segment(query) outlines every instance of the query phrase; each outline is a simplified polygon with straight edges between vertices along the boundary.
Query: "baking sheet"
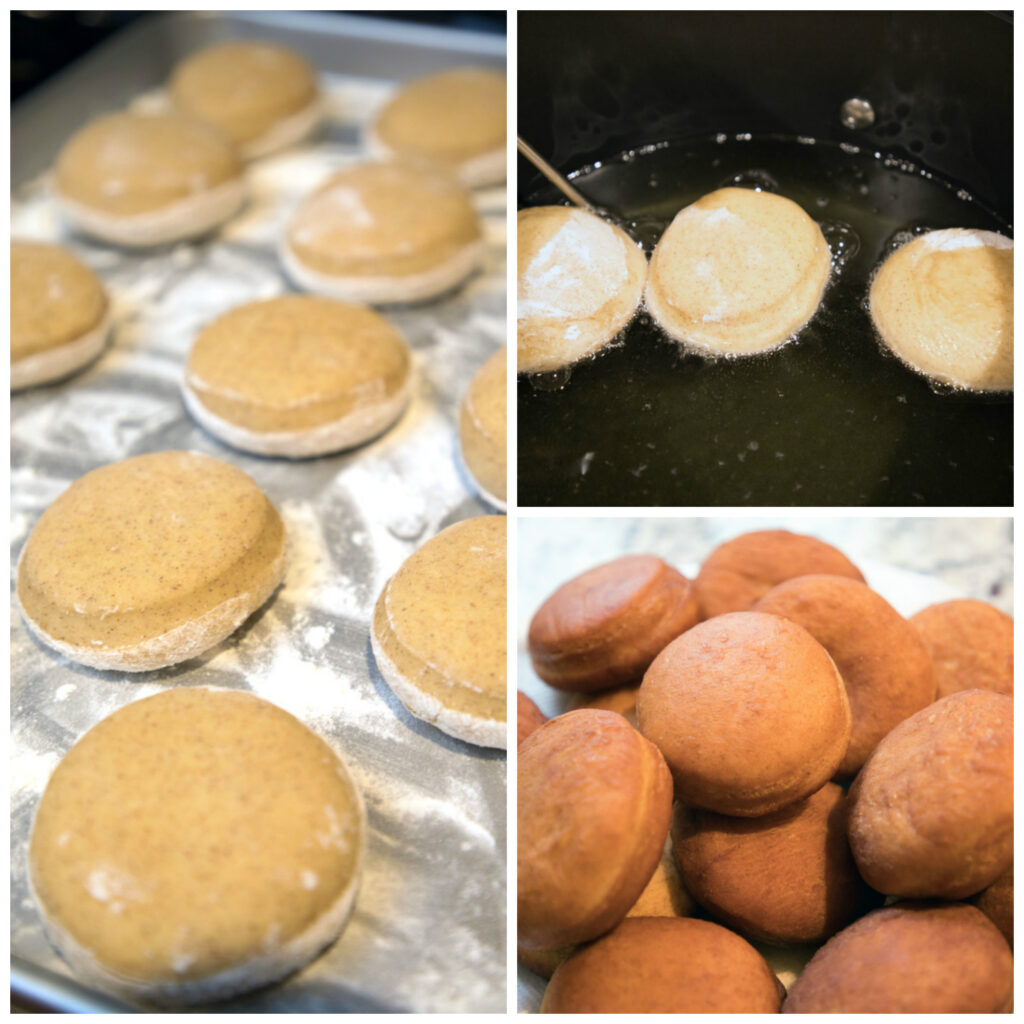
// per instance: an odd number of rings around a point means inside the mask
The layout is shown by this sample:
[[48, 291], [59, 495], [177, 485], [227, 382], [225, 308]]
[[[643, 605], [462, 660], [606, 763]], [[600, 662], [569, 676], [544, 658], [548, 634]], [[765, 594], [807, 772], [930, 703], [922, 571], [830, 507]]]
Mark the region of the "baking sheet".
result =
[[[813, 534], [843, 550], [863, 572], [868, 583], [906, 617], [931, 604], [966, 596], [988, 601], [1012, 614], [1012, 526], [1007, 519], [789, 519], [628, 519], [615, 517], [590, 522], [574, 518], [521, 520], [518, 532], [517, 640], [517, 685], [550, 718], [567, 710], [572, 696], [547, 685], [534, 673], [526, 645], [526, 633], [533, 614], [556, 588], [590, 567], [627, 553], [655, 552], [692, 580], [705, 556], [722, 541], [752, 529], [781, 528]], [[777, 948], [754, 942], [788, 990], [817, 947]], [[519, 965], [516, 1000], [521, 1013], [538, 1012], [548, 981]]]
[[[175, 448], [203, 451], [241, 467], [267, 492], [287, 523], [289, 563], [284, 586], [236, 634], [199, 660], [133, 677], [74, 665], [35, 642], [12, 610], [12, 826], [11, 953], [40, 968], [70, 974], [46, 939], [27, 887], [25, 852], [32, 815], [49, 774], [72, 743], [97, 721], [131, 701], [173, 686], [214, 685], [250, 690], [298, 716], [341, 750], [366, 799], [369, 821], [368, 854], [355, 911], [341, 938], [319, 959], [281, 985], [209, 1008], [226, 1012], [405, 1011], [432, 1012], [502, 1012], [505, 1008], [506, 755], [454, 740], [409, 715], [381, 679], [369, 650], [368, 627], [374, 602], [385, 581], [419, 545], [452, 521], [493, 511], [474, 497], [455, 460], [457, 407], [475, 369], [505, 341], [505, 189], [477, 193], [488, 240], [485, 269], [464, 288], [434, 304], [385, 311], [412, 345], [417, 384], [411, 407], [391, 432], [351, 453], [300, 462], [275, 461], [233, 451], [206, 434], [184, 412], [178, 390], [184, 361], [197, 329], [232, 306], [288, 291], [273, 246], [294, 204], [318, 181], [359, 154], [359, 125], [430, 48], [431, 32], [373, 23], [376, 43], [389, 42], [397, 59], [368, 77], [335, 71], [363, 41], [337, 34], [333, 65], [320, 64], [332, 122], [316, 143], [252, 165], [250, 205], [213, 240], [135, 254], [64, 235], [42, 179], [27, 181], [13, 196], [12, 234], [64, 242], [102, 276], [112, 297], [115, 329], [112, 348], [87, 371], [63, 383], [11, 396], [11, 579], [25, 539], [44, 508], [75, 479], [99, 465], [141, 453]], [[174, 29], [195, 44], [239, 31], [230, 19], [206, 16]], [[473, 40], [493, 64], [494, 38], [463, 35], [464, 63], [474, 62]], [[285, 42], [301, 47], [303, 18], [289, 14]], [[309, 37], [349, 22], [311, 17]], [[96, 52], [92, 68], [98, 87], [112, 63]], [[258, 34], [273, 35], [273, 24], [263, 15]], [[47, 108], [36, 101], [33, 116], [44, 117]], [[126, 91], [125, 104], [141, 95]]]

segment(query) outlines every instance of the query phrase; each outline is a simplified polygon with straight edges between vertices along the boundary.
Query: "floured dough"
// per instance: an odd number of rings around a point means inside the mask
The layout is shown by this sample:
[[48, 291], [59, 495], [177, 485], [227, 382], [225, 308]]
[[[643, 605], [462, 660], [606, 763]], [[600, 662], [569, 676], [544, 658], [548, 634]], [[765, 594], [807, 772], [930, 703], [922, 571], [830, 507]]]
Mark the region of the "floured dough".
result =
[[909, 367], [934, 379], [961, 388], [985, 391], [1008, 391], [1013, 389], [1013, 241], [999, 234], [982, 230], [947, 229], [927, 233], [900, 247], [886, 259], [873, 280], [870, 291], [870, 307], [873, 323], [887, 346]]
[[480, 222], [469, 193], [445, 174], [414, 165], [374, 163], [351, 166], [332, 176], [301, 204], [285, 231], [280, 255], [290, 278], [302, 289], [349, 301], [376, 303], [416, 302], [435, 297], [455, 287], [476, 270], [482, 260], [483, 244]]
[[409, 711], [452, 736], [483, 746], [506, 748], [506, 651], [507, 533], [505, 516], [482, 516], [458, 522], [439, 533], [408, 558], [383, 589], [375, 607], [371, 636], [373, 650], [380, 672]]
[[293, 145], [312, 133], [320, 120], [321, 110], [316, 77], [308, 62], [292, 49], [264, 42], [242, 41], [211, 46], [187, 58], [175, 69], [170, 82], [171, 100], [178, 109], [217, 127], [236, 144], [247, 159], [265, 155]]
[[642, 295], [648, 266], [643, 251], [620, 229], [587, 212], [575, 208], [550, 206], [524, 209], [518, 213], [518, 371], [528, 373], [551, 371], [571, 364], [598, 350], [622, 330], [633, 316]]
[[365, 307], [312, 296], [291, 295], [243, 305], [219, 317], [200, 332], [189, 355], [183, 389], [186, 405], [198, 421], [218, 438], [236, 447], [264, 454], [303, 457], [346, 449], [378, 435], [394, 423], [406, 407], [411, 393], [410, 350], [401, 335], [383, 316]]
[[425, 159], [438, 164], [454, 173], [470, 188], [504, 182], [506, 175], [506, 138], [507, 122], [506, 75], [500, 72], [478, 68], [461, 68], [432, 75], [406, 83], [380, 113], [371, 130], [369, 147], [381, 155]]
[[459, 429], [460, 448], [464, 462], [474, 482], [487, 501], [504, 511], [506, 504], [507, 446], [507, 349], [503, 347], [489, 358], [475, 375], [463, 399], [460, 410]]
[[284, 528], [277, 511], [248, 475], [228, 464], [200, 453], [169, 451], [135, 457], [93, 470], [72, 484], [42, 515], [26, 543], [18, 566], [17, 594], [25, 620], [38, 638], [70, 659], [95, 668], [145, 672], [196, 657], [231, 634], [278, 587], [284, 572]]
[[146, 113], [124, 112], [101, 116], [76, 132], [59, 152], [53, 188], [63, 213], [77, 229], [103, 240], [126, 246], [147, 246], [196, 237], [229, 219], [244, 203], [246, 190], [239, 153], [218, 129], [179, 113]]
[[11, 390], [60, 379], [86, 365], [102, 351], [109, 334], [108, 299], [103, 285], [96, 275], [70, 252], [60, 246], [18, 240], [11, 242]]
[[707, 352], [735, 356], [771, 350], [793, 337], [815, 313], [831, 273], [831, 255], [819, 226], [793, 201], [771, 193], [739, 188], [724, 188], [708, 194], [679, 212], [661, 237], [652, 256], [645, 295], [646, 306], [658, 324], [671, 338]]
[[182, 686], [127, 705], [100, 722], [76, 743], [51, 776], [35, 817], [29, 852], [31, 884], [52, 940], [71, 965], [88, 980], [123, 995], [165, 1004], [183, 1004], [221, 998], [274, 981], [309, 961], [341, 932], [356, 897], [366, 824], [361, 798], [342, 760], [324, 741], [287, 712], [246, 692]]

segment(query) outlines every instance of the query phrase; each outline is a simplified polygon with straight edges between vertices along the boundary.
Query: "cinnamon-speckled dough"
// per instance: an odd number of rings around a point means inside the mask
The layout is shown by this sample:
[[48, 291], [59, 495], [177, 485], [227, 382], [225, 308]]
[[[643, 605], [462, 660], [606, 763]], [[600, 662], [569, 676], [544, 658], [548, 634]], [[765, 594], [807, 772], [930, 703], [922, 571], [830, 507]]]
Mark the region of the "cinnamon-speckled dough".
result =
[[473, 187], [504, 182], [506, 172], [506, 76], [501, 72], [479, 68], [461, 68], [417, 79], [404, 85], [379, 114], [370, 132], [370, 146], [383, 154], [429, 160], [453, 172], [468, 186]]
[[199, 655], [229, 635], [270, 596], [284, 575], [284, 527], [277, 511], [248, 475], [227, 463], [199, 453], [168, 451], [134, 457], [93, 470], [72, 484], [40, 517], [26, 544], [18, 567], [17, 594], [26, 622], [39, 639], [73, 660], [96, 668], [143, 671], [170, 665]]
[[11, 388], [16, 389], [58, 379], [84, 366], [102, 351], [109, 332], [108, 299], [103, 285], [96, 275], [69, 251], [60, 246], [36, 242], [14, 240], [11, 244]]
[[519, 373], [551, 372], [592, 354], [613, 339], [633, 317], [642, 296], [647, 273], [647, 261], [643, 251], [621, 229], [582, 209], [543, 205], [518, 212], [517, 360]]
[[474, 376], [460, 407], [459, 431], [460, 449], [466, 466], [474, 482], [485, 498], [493, 505], [504, 510], [506, 506], [507, 442], [507, 349], [503, 348], [491, 356]]
[[1000, 391], [1013, 390], [1013, 241], [997, 233], [977, 230], [949, 229], [926, 233], [897, 249], [885, 260], [872, 282], [869, 296], [871, 317], [884, 343], [905, 363], [918, 372], [945, 383], [972, 390]]
[[316, 77], [308, 62], [293, 50], [274, 44], [249, 40], [232, 42], [209, 47], [189, 57], [177, 66], [170, 81], [170, 97], [178, 109], [215, 126], [237, 144], [247, 158], [264, 155], [294, 144], [312, 132], [319, 121], [320, 109]]
[[736, 356], [773, 349], [794, 336], [816, 312], [831, 271], [830, 250], [817, 224], [793, 201], [771, 193], [739, 188], [723, 188], [707, 195], [680, 211], [661, 237], [652, 255], [645, 296], [647, 307], [661, 328], [676, 340], [708, 352]]
[[483, 746], [506, 748], [506, 656], [507, 528], [505, 516], [483, 516], [461, 521], [443, 530], [411, 555], [385, 586], [375, 606], [371, 637], [374, 654], [381, 674], [410, 711], [450, 735]]
[[56, 163], [55, 192], [64, 214], [78, 229], [103, 240], [129, 246], [146, 246], [198, 236], [230, 218], [243, 204], [246, 193], [240, 158], [231, 142], [213, 127], [182, 114], [121, 112], [100, 117], [77, 131], [61, 150]]
[[307, 962], [340, 933], [354, 901], [366, 828], [361, 799], [341, 759], [327, 744], [287, 712], [246, 692], [182, 687], [129, 704], [93, 727], [60, 762], [43, 793], [33, 828], [29, 853], [32, 885], [51, 936], [63, 955], [88, 980], [123, 994], [165, 1003], [186, 1003], [222, 997], [274, 981]]
[[407, 343], [383, 316], [365, 307], [312, 296], [290, 295], [243, 305], [217, 318], [199, 334], [189, 356], [182, 393], [191, 412], [211, 433], [235, 447], [264, 454], [301, 457], [341, 450], [365, 442], [393, 424], [407, 405], [411, 388], [411, 357]]
[[280, 255], [289, 276], [300, 288], [344, 300], [378, 303], [416, 302], [437, 296], [459, 284], [479, 266], [483, 252], [482, 230], [470, 193], [444, 173], [409, 164], [368, 163], [345, 168], [328, 179], [301, 204], [285, 230]]

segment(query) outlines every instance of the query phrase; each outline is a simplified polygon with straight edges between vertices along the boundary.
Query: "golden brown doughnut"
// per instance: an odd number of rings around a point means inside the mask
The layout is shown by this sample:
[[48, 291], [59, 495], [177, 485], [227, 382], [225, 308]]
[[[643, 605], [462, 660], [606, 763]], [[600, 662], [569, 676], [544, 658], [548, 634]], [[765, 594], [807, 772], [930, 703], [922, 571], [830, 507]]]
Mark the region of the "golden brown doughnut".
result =
[[852, 726], [851, 739], [837, 773], [842, 778], [853, 776], [877, 745], [897, 724], [934, 701], [935, 682], [930, 655], [911, 625], [879, 595], [860, 581], [838, 576], [808, 575], [785, 581], [772, 589], [755, 606], [756, 610], [782, 616], [804, 627], [829, 652], [843, 680], [851, 706]]
[[611, 932], [573, 955], [556, 970], [545, 993], [541, 1013], [777, 1013], [781, 1002], [782, 988], [761, 954], [739, 936], [714, 923], [690, 918], [636, 918], [627, 919]]
[[826, 651], [805, 629], [781, 617], [755, 612], [737, 612], [703, 622], [669, 644], [654, 661], [643, 679], [637, 706], [639, 730], [661, 750], [674, 776], [677, 800], [732, 816], [757, 817], [809, 796], [831, 778], [846, 749], [850, 734], [850, 710], [842, 680]]
[[955, 600], [932, 605], [909, 619], [932, 655], [937, 685], [937, 699], [965, 689], [984, 689], [1013, 695], [1013, 619], [991, 605], [978, 600]]
[[837, 549], [819, 539], [782, 530], [765, 530], [743, 534], [720, 545], [705, 560], [694, 582], [703, 617], [708, 618], [729, 612], [747, 610], [771, 588], [787, 579], [810, 574], [824, 574], [844, 576], [863, 581], [863, 577], [857, 568]]
[[528, 644], [535, 672], [546, 682], [562, 690], [591, 691], [636, 682], [663, 647], [697, 622], [697, 606], [689, 580], [654, 555], [627, 555], [593, 568], [563, 584], [540, 607], [529, 624]]
[[671, 778], [659, 751], [613, 712], [587, 711], [569, 712], [548, 722], [525, 740], [518, 753], [518, 942], [527, 948], [552, 949], [593, 938], [617, 924], [634, 904], [655, 871], [667, 837], [672, 803]]
[[944, 697], [900, 724], [879, 744], [850, 789], [849, 837], [860, 872], [868, 883], [883, 893], [908, 897], [959, 899], [975, 894], [993, 882], [1013, 861], [1013, 700], [1006, 695], [972, 689]]
[[904, 902], [873, 911], [837, 935], [817, 952], [790, 990], [782, 1010], [787, 1013], [991, 1013], [1008, 1011], [1012, 998], [1012, 955], [1000, 932], [975, 907], [954, 903]]
[[846, 839], [846, 798], [841, 786], [830, 783], [805, 800], [760, 818], [734, 818], [677, 804], [671, 833], [684, 887], [717, 920], [753, 940], [779, 945], [821, 942], [883, 900], [860, 879]]
[[612, 711], [624, 717], [636, 728], [636, 707], [640, 684], [636, 683], [601, 691], [577, 693], [570, 699], [569, 710], [588, 708]]
[[522, 744], [525, 739], [548, 720], [547, 716], [539, 709], [533, 700], [521, 691], [517, 691], [517, 746]]

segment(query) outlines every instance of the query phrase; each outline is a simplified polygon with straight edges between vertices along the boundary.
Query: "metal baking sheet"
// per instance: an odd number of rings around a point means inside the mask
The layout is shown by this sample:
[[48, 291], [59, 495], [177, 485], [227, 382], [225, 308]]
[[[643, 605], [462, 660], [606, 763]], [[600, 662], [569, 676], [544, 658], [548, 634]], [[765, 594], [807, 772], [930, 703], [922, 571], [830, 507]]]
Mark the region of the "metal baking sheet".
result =
[[[49, 775], [64, 753], [91, 726], [124, 704], [170, 687], [208, 684], [249, 690], [287, 709], [336, 745], [347, 761], [368, 803], [368, 853], [355, 912], [341, 938], [318, 959], [283, 984], [209, 1008], [226, 1012], [305, 1012], [328, 1011], [504, 1012], [506, 996], [506, 755], [455, 741], [409, 715], [384, 683], [369, 652], [368, 627], [374, 602], [385, 581], [420, 544], [452, 521], [493, 511], [474, 497], [456, 462], [457, 407], [474, 371], [505, 339], [505, 189], [477, 193], [488, 240], [485, 272], [437, 303], [386, 311], [413, 347], [417, 385], [412, 405], [394, 430], [351, 453], [295, 463], [234, 452], [203, 432], [181, 407], [179, 384], [187, 351], [199, 327], [234, 305], [288, 291], [273, 244], [296, 201], [330, 171], [359, 156], [360, 125], [402, 78], [462, 63], [504, 66], [504, 39], [346, 17], [177, 14], [140, 22], [14, 110], [12, 234], [64, 242], [101, 275], [111, 293], [116, 327], [111, 349], [87, 371], [62, 383], [14, 395], [11, 404], [11, 579], [25, 539], [41, 512], [78, 476], [109, 462], [150, 451], [192, 448], [242, 467], [267, 493], [287, 522], [289, 562], [285, 584], [234, 636], [198, 660], [140, 676], [94, 671], [69, 662], [32, 640], [14, 607], [11, 626], [12, 714], [11, 985], [53, 1009], [82, 1008], [72, 985], [46, 984], [71, 973], [48, 943], [26, 884], [26, 847], [33, 812]], [[245, 211], [211, 241], [133, 254], [68, 235], [61, 228], [42, 175], [65, 136], [87, 117], [152, 96], [176, 60], [199, 45], [231, 36], [270, 36], [307, 53], [317, 64], [330, 100], [331, 122], [316, 142], [251, 166], [252, 199]]]

